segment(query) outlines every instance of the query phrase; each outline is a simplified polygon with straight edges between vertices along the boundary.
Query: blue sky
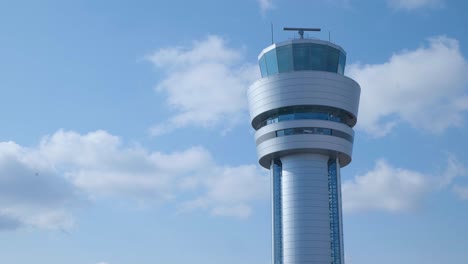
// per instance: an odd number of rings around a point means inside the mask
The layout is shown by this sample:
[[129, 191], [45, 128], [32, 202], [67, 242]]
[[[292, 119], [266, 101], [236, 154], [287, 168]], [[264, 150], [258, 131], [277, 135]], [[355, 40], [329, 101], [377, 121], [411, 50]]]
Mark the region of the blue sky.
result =
[[28, 264], [33, 263], [103, 264], [152, 263], [244, 263], [267, 264], [271, 259], [269, 180], [267, 171], [259, 168], [247, 108], [246, 89], [259, 75], [256, 63], [258, 53], [271, 42], [270, 23], [274, 25], [274, 41], [286, 40], [295, 34], [280, 30], [285, 26], [321, 27], [323, 31], [312, 36], [332, 40], [348, 52], [346, 74], [359, 82], [362, 88], [352, 163], [343, 169], [344, 239], [347, 264], [464, 263], [468, 257], [468, 183], [467, 154], [468, 66], [467, 3], [463, 1], [433, 0], [328, 0], [306, 1], [263, 0], [235, 1], [176, 1], [0, 1], [0, 186], [0, 263]]

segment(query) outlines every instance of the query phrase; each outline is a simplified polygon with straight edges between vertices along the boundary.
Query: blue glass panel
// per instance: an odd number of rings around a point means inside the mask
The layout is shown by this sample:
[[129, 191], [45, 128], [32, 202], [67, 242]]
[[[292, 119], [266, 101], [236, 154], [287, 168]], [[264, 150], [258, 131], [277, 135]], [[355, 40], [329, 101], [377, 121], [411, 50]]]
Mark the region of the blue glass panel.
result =
[[284, 135], [291, 135], [295, 134], [294, 131], [295, 130], [291, 128], [289, 129], [284, 129], [283, 132], [284, 130]]
[[346, 61], [346, 57], [341, 51], [339, 57], [338, 73], [340, 74], [344, 74]]
[[339, 62], [340, 51], [334, 48], [328, 46], [327, 67], [326, 71], [331, 72], [335, 72], [335, 74], [338, 70], [338, 66]]
[[268, 75], [270, 75], [278, 73], [278, 66], [276, 54], [276, 50], [274, 49], [268, 52], [264, 55], [266, 62], [267, 67]]
[[279, 122], [278, 121], [278, 117], [274, 118], [272, 118], [267, 120], [266, 124], [271, 124]]
[[286, 46], [281, 46], [276, 49], [277, 55], [278, 64], [278, 68], [280, 73], [293, 71], [293, 56], [292, 45], [284, 45]]
[[279, 111], [267, 117], [263, 121], [258, 123], [255, 129], [259, 129], [264, 126], [270, 124], [284, 121], [293, 120], [302, 120], [306, 119], [323, 120], [327, 120], [341, 123], [348, 124], [350, 117], [343, 111], [339, 109], [331, 109], [330, 107], [312, 106], [299, 106], [297, 107], [284, 107], [279, 109]]
[[311, 70], [326, 71], [327, 69], [327, 60], [328, 46], [321, 45], [315, 44], [309, 44], [311, 47], [311, 54], [310, 58], [311, 62]]
[[279, 130], [262, 135], [258, 140], [257, 138], [257, 145], [264, 141], [276, 137], [282, 137], [291, 135], [306, 134], [312, 134], [327, 135], [336, 137], [344, 139], [348, 141], [353, 142], [353, 136], [341, 131], [337, 130], [333, 130], [328, 128], [312, 127], [299, 127], [295, 128], [291, 128], [287, 129]]
[[341, 121], [342, 119], [338, 116], [336, 116], [332, 114], [330, 114], [329, 119], [330, 121], [341, 122], [343, 121]]
[[330, 224], [331, 254], [332, 260], [332, 264], [341, 264], [341, 234], [340, 229], [341, 227], [339, 218], [340, 218], [339, 206], [338, 185], [338, 171], [337, 164], [335, 159], [330, 159], [328, 163], [328, 172], [329, 204]]
[[271, 171], [272, 171], [273, 193], [272, 201], [273, 205], [273, 241], [273, 258], [274, 256], [273, 264], [282, 264], [283, 262], [282, 224], [281, 186], [282, 170], [282, 165], [280, 160], [273, 161]]
[[283, 114], [285, 115], [280, 115], [278, 118], [279, 121], [292, 120], [296, 119], [295, 118], [295, 115], [293, 114]]
[[295, 119], [300, 119], [298, 120], [303, 119], [310, 119], [309, 116], [310, 113], [295, 113]]
[[278, 47], [264, 54], [264, 55], [259, 61], [262, 77], [284, 72], [308, 70], [333, 72], [341, 74], [344, 74], [346, 60], [346, 56], [338, 49], [327, 45], [312, 43], [297, 43]]
[[262, 77], [266, 77], [268, 75], [267, 72], [267, 68], [265, 58], [265, 56], [262, 56], [259, 61], [259, 63], [261, 74]]
[[294, 69], [295, 71], [306, 70], [311, 70], [312, 68], [310, 57], [310, 44], [295, 44], [294, 43], [293, 48]]

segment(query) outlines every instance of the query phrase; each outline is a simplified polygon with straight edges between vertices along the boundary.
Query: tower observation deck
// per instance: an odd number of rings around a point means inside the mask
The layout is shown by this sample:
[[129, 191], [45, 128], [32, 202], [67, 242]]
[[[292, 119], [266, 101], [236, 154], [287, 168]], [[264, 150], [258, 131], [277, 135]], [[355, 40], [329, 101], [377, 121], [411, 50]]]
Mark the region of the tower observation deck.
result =
[[304, 39], [302, 29], [298, 29], [301, 38], [273, 44], [264, 49], [258, 57], [262, 77], [248, 88], [248, 97], [252, 128], [256, 129], [255, 138], [260, 165], [270, 170], [272, 179], [272, 202], [273, 264], [331, 264], [344, 264], [340, 169], [351, 162], [354, 134], [352, 127], [356, 124], [360, 93], [360, 87], [358, 83], [344, 75], [346, 53], [341, 47], [330, 42], [316, 39]]

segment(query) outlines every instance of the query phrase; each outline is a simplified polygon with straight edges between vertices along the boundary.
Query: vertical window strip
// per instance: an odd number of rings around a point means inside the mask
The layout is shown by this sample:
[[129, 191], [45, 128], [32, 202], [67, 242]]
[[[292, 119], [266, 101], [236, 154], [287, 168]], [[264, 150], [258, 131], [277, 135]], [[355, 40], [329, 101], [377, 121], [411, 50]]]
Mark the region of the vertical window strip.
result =
[[283, 248], [282, 235], [283, 237], [282, 230], [282, 212], [281, 189], [282, 167], [281, 161], [275, 160], [273, 164], [273, 212], [274, 246], [273, 251], [274, 249], [274, 264], [283, 264]]
[[341, 264], [341, 248], [340, 225], [339, 216], [340, 218], [339, 209], [339, 205], [338, 200], [339, 198], [338, 193], [337, 168], [336, 159], [330, 159], [328, 163], [328, 170], [329, 198], [330, 220], [330, 228], [331, 248], [331, 252], [332, 264]]

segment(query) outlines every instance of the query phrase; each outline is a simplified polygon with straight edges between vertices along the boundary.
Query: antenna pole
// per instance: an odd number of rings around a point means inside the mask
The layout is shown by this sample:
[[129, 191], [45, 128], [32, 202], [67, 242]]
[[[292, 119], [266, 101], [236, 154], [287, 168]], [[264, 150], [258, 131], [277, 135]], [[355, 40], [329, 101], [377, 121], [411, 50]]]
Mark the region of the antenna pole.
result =
[[274, 39], [273, 36], [274, 38], [273, 33], [273, 24], [271, 21], [271, 44], [275, 43], [274, 42]]

